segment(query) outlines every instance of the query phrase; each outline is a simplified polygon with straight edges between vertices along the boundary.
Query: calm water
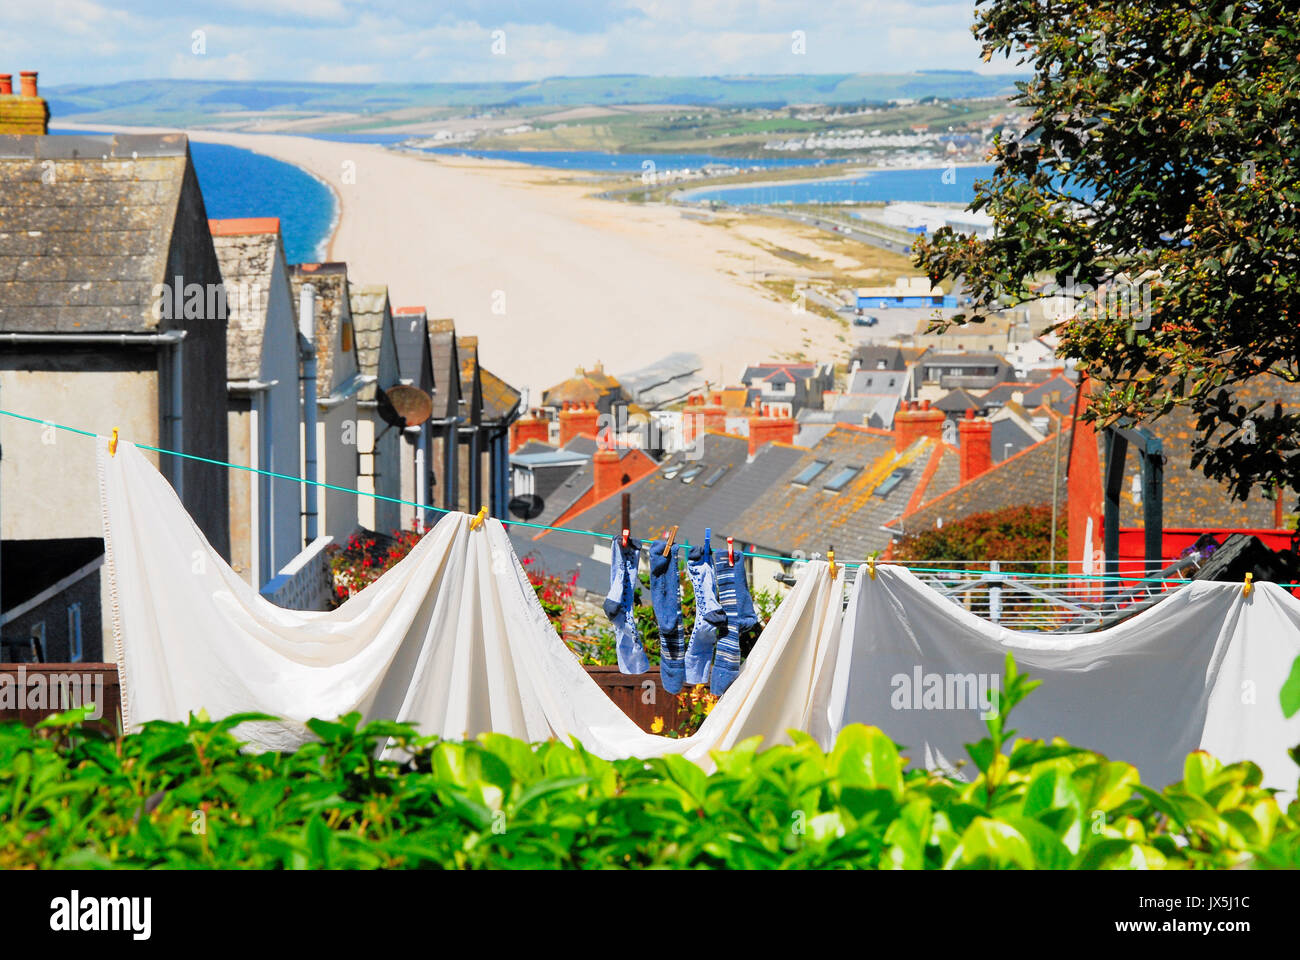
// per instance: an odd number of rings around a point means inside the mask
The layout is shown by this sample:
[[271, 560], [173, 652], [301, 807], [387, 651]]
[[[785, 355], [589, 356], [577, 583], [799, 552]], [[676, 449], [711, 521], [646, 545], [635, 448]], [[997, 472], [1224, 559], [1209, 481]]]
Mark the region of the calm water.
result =
[[215, 219], [274, 216], [280, 218], [286, 258], [289, 263], [317, 262], [323, 259], [336, 214], [336, 202], [332, 191], [323, 183], [294, 165], [243, 149], [224, 145], [190, 141], [191, 153], [209, 217]]
[[420, 148], [422, 152], [512, 161], [533, 165], [556, 168], [627, 173], [644, 171], [649, 169], [660, 170], [696, 169], [707, 164], [715, 164], [747, 168], [776, 168], [822, 165], [826, 161], [814, 159], [778, 158], [744, 159], [685, 153], [614, 153], [595, 151], [561, 150], [481, 150], [449, 146]]
[[710, 201], [735, 205], [748, 204], [874, 202], [949, 202], [967, 204], [974, 198], [974, 182], [990, 177], [994, 169], [992, 165], [928, 169], [900, 169], [871, 172], [853, 178], [813, 182], [807, 181], [778, 184], [694, 189], [685, 192], [682, 197], [694, 201]]
[[[336, 214], [336, 203], [333, 193], [326, 185], [294, 165], [240, 148], [190, 140], [190, 150], [209, 219], [280, 217], [286, 258], [289, 263], [316, 262], [323, 259]], [[51, 129], [51, 134], [88, 135], [112, 135], [105, 133]]]

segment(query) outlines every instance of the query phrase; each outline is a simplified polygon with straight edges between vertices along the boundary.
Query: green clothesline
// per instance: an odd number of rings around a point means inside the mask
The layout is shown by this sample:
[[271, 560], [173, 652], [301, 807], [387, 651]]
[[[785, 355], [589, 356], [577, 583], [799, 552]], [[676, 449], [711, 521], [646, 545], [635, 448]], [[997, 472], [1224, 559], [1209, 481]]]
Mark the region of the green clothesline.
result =
[[[322, 488], [445, 514], [460, 512], [448, 509], [313, 480], [135, 442], [138, 448], [154, 452]], [[997, 571], [999, 576], [1009, 579], [1059, 579], [1079, 581], [1112, 581], [1128, 583], [1188, 583], [1186, 579], [1118, 575], [1038, 573], [1034, 574]], [[6, 410], [0, 409], [0, 415], [92, 438], [111, 439], [94, 432]], [[506, 520], [509, 525], [602, 538], [612, 537], [608, 533], [510, 520]], [[737, 550], [739, 555], [772, 560], [780, 563], [810, 562], [806, 559], [756, 553]], [[890, 565], [905, 567], [914, 573], [947, 573], [962, 572], [947, 568], [918, 567], [891, 561]], [[837, 563], [848, 570], [869, 566], [869, 560], [855, 563]], [[1294, 587], [1300, 584], [1279, 584], [1284, 587]]]

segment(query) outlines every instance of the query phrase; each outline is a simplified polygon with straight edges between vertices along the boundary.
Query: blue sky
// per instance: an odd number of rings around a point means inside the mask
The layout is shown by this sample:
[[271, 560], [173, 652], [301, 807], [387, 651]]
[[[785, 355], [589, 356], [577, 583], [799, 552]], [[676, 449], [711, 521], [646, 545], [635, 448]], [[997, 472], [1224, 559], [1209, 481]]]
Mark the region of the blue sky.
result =
[[[1011, 64], [984, 65], [969, 30], [974, 0], [610, 0], [453, 0], [449, 2], [402, 0], [228, 0], [180, 4], [158, 0], [15, 0], [0, 5], [0, 70], [38, 69], [43, 85], [104, 83], [143, 78], [422, 82], [447, 81], [530, 80], [548, 76], [623, 73], [662, 75], [781, 73], [883, 72], [941, 68], [1008, 71]], [[793, 52], [795, 30], [803, 33], [804, 54]], [[202, 31], [203, 53], [195, 53], [195, 31]]]

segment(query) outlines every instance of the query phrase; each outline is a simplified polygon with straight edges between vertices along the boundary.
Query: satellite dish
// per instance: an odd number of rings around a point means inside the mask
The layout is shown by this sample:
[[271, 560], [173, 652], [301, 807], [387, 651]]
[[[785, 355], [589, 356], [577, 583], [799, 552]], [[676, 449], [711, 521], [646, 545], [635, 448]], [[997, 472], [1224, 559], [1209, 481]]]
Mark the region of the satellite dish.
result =
[[540, 515], [544, 508], [544, 500], [536, 494], [524, 494], [513, 498], [508, 503], [508, 512], [521, 520], [528, 521]]
[[421, 425], [432, 416], [432, 396], [416, 387], [404, 384], [397, 384], [386, 390], [377, 390], [377, 408], [380, 415], [389, 425], [401, 428]]

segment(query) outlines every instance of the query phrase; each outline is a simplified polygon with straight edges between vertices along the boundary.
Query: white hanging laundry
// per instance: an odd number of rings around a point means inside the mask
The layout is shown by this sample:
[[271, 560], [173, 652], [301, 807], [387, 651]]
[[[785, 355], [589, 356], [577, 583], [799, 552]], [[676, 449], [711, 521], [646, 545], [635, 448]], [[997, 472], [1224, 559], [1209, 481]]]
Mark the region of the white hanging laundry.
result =
[[474, 531], [466, 514], [448, 514], [395, 567], [331, 612], [305, 612], [277, 608], [246, 583], [213, 551], [167, 482], [133, 445], [122, 440], [114, 457], [100, 440], [99, 459], [113, 620], [126, 730], [152, 719], [180, 721], [203, 708], [213, 718], [258, 711], [282, 720], [241, 724], [238, 735], [266, 749], [293, 749], [312, 737], [303, 722], [358, 711], [366, 718], [413, 722], [423, 734], [459, 739], [492, 730], [532, 741], [575, 737], [590, 751], [605, 758], [683, 754], [710, 770], [709, 752], [760, 734], [767, 744], [788, 741], [787, 730], [807, 731], [826, 747], [832, 741], [829, 702], [840, 632], [842, 580], [832, 583], [826, 563], [809, 563], [763, 634], [735, 683], [692, 738], [675, 739], [644, 733], [592, 680], [549, 623], [500, 523], [491, 519]]
[[1264, 785], [1295, 792], [1299, 770], [1286, 751], [1300, 742], [1300, 714], [1288, 720], [1281, 713], [1278, 692], [1300, 650], [1300, 601], [1275, 584], [1259, 583], [1246, 598], [1240, 583], [1191, 582], [1139, 615], [1106, 630], [1082, 635], [1018, 633], [990, 623], [945, 600], [901, 566], [877, 566], [876, 577], [858, 576], [844, 621], [844, 643], [831, 726], [858, 721], [874, 724], [909, 750], [913, 763], [940, 770], [968, 757], [963, 746], [988, 734], [981, 718], [992, 685], [1000, 683], [1006, 652], [1013, 652], [1020, 670], [1043, 682], [1013, 711], [1008, 724], [1023, 737], [1049, 739], [1055, 736], [1137, 766], [1145, 783], [1159, 787], [1181, 780], [1185, 755], [1200, 747], [1226, 762], [1252, 760], [1264, 770]]

